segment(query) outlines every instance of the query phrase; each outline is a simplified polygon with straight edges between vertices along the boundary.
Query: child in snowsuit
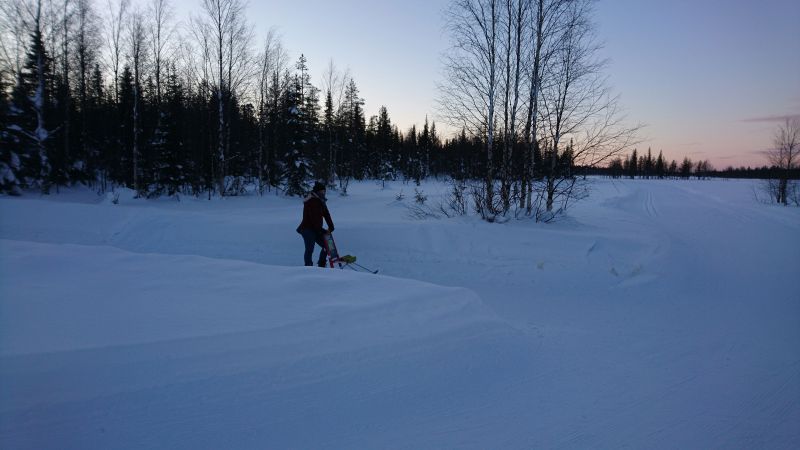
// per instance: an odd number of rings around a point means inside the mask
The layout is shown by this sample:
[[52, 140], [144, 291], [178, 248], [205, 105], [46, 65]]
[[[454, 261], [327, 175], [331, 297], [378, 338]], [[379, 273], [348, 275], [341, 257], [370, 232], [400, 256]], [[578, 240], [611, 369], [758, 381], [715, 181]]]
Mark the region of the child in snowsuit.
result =
[[[326, 204], [326, 186], [318, 182], [314, 186], [312, 192], [304, 199], [303, 218], [301, 224], [297, 227], [297, 232], [300, 233], [304, 241], [305, 247], [304, 260], [305, 266], [313, 266], [312, 257], [315, 243], [319, 245], [322, 249], [317, 263], [319, 267], [325, 267], [325, 263], [327, 258], [327, 253], [324, 238], [324, 233], [330, 233], [334, 231], [334, 226]], [[323, 218], [329, 227], [326, 231], [323, 227]]]

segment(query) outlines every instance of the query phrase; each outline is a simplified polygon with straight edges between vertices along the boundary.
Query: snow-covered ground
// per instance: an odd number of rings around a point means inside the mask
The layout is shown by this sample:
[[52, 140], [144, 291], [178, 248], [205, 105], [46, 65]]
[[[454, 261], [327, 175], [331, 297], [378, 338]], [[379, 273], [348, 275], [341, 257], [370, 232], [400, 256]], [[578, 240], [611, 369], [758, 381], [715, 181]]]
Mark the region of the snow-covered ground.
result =
[[[118, 204], [81, 189], [47, 197], [0, 198], [0, 449], [118, 448], [800, 448], [800, 210], [756, 203], [750, 181], [595, 180], [590, 199], [576, 205], [565, 220], [547, 226], [524, 220], [492, 225], [473, 218], [413, 220], [404, 206], [413, 203], [413, 185], [363, 183], [352, 186], [350, 197], [329, 196], [339, 248], [381, 274], [302, 267], [302, 240], [294, 231], [302, 216], [300, 200], [273, 196], [218, 199], [134, 200], [123, 194]], [[421, 187], [433, 203], [447, 185], [431, 182]]]

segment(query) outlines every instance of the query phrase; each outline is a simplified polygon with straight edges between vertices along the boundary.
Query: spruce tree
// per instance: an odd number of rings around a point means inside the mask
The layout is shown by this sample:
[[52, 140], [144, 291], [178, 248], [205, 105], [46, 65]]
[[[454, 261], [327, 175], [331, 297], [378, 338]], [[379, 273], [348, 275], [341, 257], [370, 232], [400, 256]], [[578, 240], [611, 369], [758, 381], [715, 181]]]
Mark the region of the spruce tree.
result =
[[[73, 124], [76, 120], [76, 114], [69, 84], [68, 70], [64, 69], [62, 73], [54, 73], [51, 78], [53, 103], [58, 107], [48, 108], [47, 123], [58, 124], [58, 133], [54, 133], [50, 139], [49, 151], [50, 155], [49, 160], [51, 167], [50, 178], [56, 188], [71, 184], [73, 180], [81, 179], [82, 166], [73, 167], [72, 163], [74, 159], [74, 149], [81, 140], [80, 134], [74, 133]], [[78, 174], [73, 174], [76, 167]]]
[[296, 76], [291, 88], [285, 93], [283, 105], [284, 118], [283, 125], [283, 130], [285, 142], [285, 152], [283, 156], [283, 171], [284, 189], [287, 195], [294, 196], [303, 196], [309, 191], [312, 178], [312, 170], [310, 162], [304, 153], [305, 141], [304, 143], [305, 119], [302, 108], [302, 85], [300, 78]]
[[428, 175], [432, 175], [437, 176], [441, 170], [441, 165], [440, 161], [442, 144], [437, 132], [435, 121], [432, 120], [430, 130], [430, 152], [428, 164]]
[[643, 173], [645, 177], [649, 179], [653, 174], [654, 168], [654, 161], [652, 155], [651, 148], [648, 148], [648, 152], [644, 159], [643, 164]]
[[620, 178], [624, 170], [623, 165], [621, 158], [617, 157], [611, 161], [608, 167], [611, 178]]
[[666, 169], [666, 164], [663, 156], [663, 152], [659, 150], [659, 154], [656, 160], [655, 165], [655, 174], [659, 179], [663, 179], [665, 177]]
[[321, 146], [320, 162], [325, 170], [325, 177], [319, 177], [325, 179], [327, 185], [331, 186], [334, 181], [336, 173], [335, 168], [336, 155], [338, 150], [337, 127], [336, 113], [333, 108], [333, 101], [332, 94], [329, 89], [326, 95], [325, 105], [323, 117], [322, 129], [323, 133], [321, 141]]
[[110, 106], [105, 97], [104, 81], [100, 67], [96, 62], [92, 71], [87, 88], [85, 104], [85, 110], [82, 115], [84, 121], [82, 137], [82, 144], [85, 149], [86, 165], [86, 172], [90, 182], [99, 180], [101, 192], [106, 190], [107, 168], [102, 159], [102, 155], [109, 144], [108, 128], [113, 128], [112, 119], [109, 115]]
[[418, 155], [419, 169], [419, 177], [424, 180], [428, 175], [430, 163], [430, 158], [431, 138], [428, 120], [427, 116], [426, 116], [422, 132], [420, 134], [418, 141], [418, 145], [419, 151]]
[[148, 194], [149, 196], [166, 195], [173, 196], [179, 193], [181, 187], [186, 181], [184, 170], [185, 155], [183, 137], [181, 133], [180, 123], [184, 120], [184, 94], [182, 85], [178, 79], [173, 66], [167, 77], [165, 89], [159, 109], [159, 120], [151, 144], [155, 161], [153, 178], [154, 183]]
[[6, 89], [3, 77], [0, 74], [0, 193], [5, 193], [13, 195], [21, 195], [20, 179], [19, 181], [21, 161], [18, 154], [19, 150], [19, 139], [16, 133], [12, 132], [8, 127], [9, 105], [9, 99], [6, 98]]
[[672, 160], [668, 167], [667, 172], [669, 176], [669, 177], [673, 178], [677, 176], [678, 172], [678, 165], [676, 161]]
[[126, 65], [123, 69], [118, 85], [119, 92], [118, 94], [119, 100], [116, 113], [117, 119], [116, 135], [113, 139], [115, 143], [108, 147], [107, 156], [107, 161], [113, 179], [115, 183], [133, 187], [132, 169], [133, 165], [132, 154], [133, 150], [133, 122], [134, 84], [133, 75], [130, 66]]
[[682, 177], [686, 179], [690, 178], [694, 165], [690, 158], [686, 157], [685, 157], [680, 167], [680, 173]]
[[304, 155], [311, 160], [310, 162], [312, 177], [317, 180], [323, 180], [327, 179], [328, 171], [323, 158], [323, 148], [321, 144], [320, 129], [320, 120], [319, 89], [309, 83], [307, 77], [304, 89], [304, 102], [302, 112], [303, 123], [301, 144], [302, 143]]
[[628, 165], [629, 175], [630, 179], [634, 179], [638, 173], [638, 166], [639, 162], [638, 161], [637, 151], [638, 150], [634, 149], [630, 157]]
[[414, 180], [415, 184], [419, 185], [421, 178], [421, 165], [419, 155], [419, 150], [418, 135], [416, 125], [412, 125], [408, 132], [405, 145], [405, 153], [406, 155], [404, 164], [406, 177], [408, 179]]
[[41, 3], [37, 3], [37, 12], [34, 18], [26, 60], [13, 91], [9, 119], [9, 128], [15, 135], [20, 144], [20, 173], [24, 178], [23, 185], [40, 188], [43, 193], [49, 193], [52, 182], [50, 158], [52, 150], [51, 132], [48, 114], [53, 110], [48, 87], [52, 78], [52, 62], [45, 48], [41, 27]]
[[375, 169], [374, 176], [384, 182], [387, 180], [394, 180], [395, 176], [394, 169], [392, 162], [394, 151], [392, 126], [386, 106], [381, 106], [375, 125], [375, 131], [373, 160], [376, 164]]
[[342, 155], [337, 161], [337, 173], [340, 180], [340, 188], [346, 195], [346, 186], [350, 178], [362, 179], [366, 172], [367, 162], [364, 154], [365, 146], [366, 124], [363, 109], [364, 100], [359, 95], [359, 91], [353, 79], [351, 79], [345, 91], [345, 98], [342, 115], [343, 131]]

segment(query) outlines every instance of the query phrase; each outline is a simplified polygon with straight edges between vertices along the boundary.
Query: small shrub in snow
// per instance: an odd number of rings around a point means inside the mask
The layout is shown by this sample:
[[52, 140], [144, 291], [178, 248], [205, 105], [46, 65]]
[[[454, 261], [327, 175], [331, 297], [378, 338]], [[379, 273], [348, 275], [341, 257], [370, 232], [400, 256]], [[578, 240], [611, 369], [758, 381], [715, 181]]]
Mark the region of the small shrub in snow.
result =
[[352, 178], [350, 176], [343, 173], [337, 174], [339, 188], [339, 195], [345, 198], [348, 194], [348, 187], [350, 182]]
[[[760, 186], [753, 188], [753, 194], [757, 201], [767, 204], [782, 204], [781, 200], [782, 180], [776, 179], [767, 179], [761, 181]], [[800, 182], [793, 180], [783, 180], [786, 184], [786, 205], [800, 206]]]
[[456, 215], [466, 215], [468, 212], [468, 196], [466, 192], [467, 186], [462, 181], [452, 180], [451, 184], [451, 188], [446, 199], [446, 205], [447, 209]]
[[247, 181], [244, 177], [239, 176], [235, 177], [226, 177], [225, 184], [225, 194], [229, 196], [237, 196], [246, 194], [247, 190]]
[[415, 188], [415, 202], [420, 205], [424, 205], [426, 202], [428, 198], [424, 193], [424, 192], [420, 190]]
[[800, 182], [796, 181], [790, 182], [788, 188], [787, 196], [788, 200], [796, 206], [800, 206]]
[[486, 185], [481, 181], [471, 183], [469, 194], [472, 200], [474, 211], [484, 220], [488, 222], [495, 222], [498, 216], [497, 212], [500, 208], [495, 190], [492, 196], [491, 203], [489, 200]]

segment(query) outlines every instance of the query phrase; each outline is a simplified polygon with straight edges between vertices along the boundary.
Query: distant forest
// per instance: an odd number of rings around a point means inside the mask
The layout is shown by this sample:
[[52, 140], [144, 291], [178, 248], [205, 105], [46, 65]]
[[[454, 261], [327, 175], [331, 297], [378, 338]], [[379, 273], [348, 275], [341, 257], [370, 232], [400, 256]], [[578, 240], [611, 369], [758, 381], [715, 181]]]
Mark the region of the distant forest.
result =
[[667, 161], [661, 151], [655, 158], [649, 148], [647, 153], [641, 155], [635, 150], [624, 158], [618, 157], [614, 159], [605, 167], [576, 167], [576, 173], [607, 176], [615, 178], [670, 179], [680, 178], [684, 179], [695, 178], [699, 179], [716, 178], [739, 179], [778, 179], [784, 177], [788, 174], [789, 179], [800, 179], [800, 168], [794, 168], [788, 171], [778, 166], [744, 167], [735, 168], [730, 166], [722, 170], [715, 169], [707, 160], [692, 161], [689, 157], [684, 157], [680, 163], [675, 160]]

